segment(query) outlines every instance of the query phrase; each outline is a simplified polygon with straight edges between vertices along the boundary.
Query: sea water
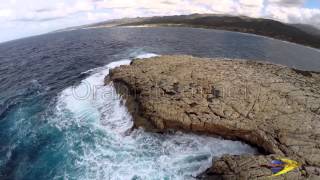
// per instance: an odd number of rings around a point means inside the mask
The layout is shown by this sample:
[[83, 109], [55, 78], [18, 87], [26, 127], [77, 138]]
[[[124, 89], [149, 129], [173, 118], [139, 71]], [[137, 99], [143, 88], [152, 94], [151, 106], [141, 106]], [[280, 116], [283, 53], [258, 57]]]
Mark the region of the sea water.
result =
[[224, 154], [251, 154], [256, 153], [255, 149], [241, 142], [225, 140], [224, 139], [179, 132], [160, 134], [146, 132], [142, 129], [131, 129], [133, 121], [111, 84], [104, 86], [104, 78], [112, 67], [129, 64], [134, 57], [145, 58], [163, 54], [185, 54], [203, 57], [214, 57], [239, 58], [263, 60], [304, 69], [318, 70], [320, 66], [319, 60], [320, 52], [305, 47], [270, 39], [230, 32], [188, 28], [111, 28], [107, 29], [79, 30], [70, 32], [54, 33], [0, 44], [0, 179], [25, 179], [29, 180], [42, 179], [145, 179], [192, 179], [212, 165], [212, 159], [216, 159]]

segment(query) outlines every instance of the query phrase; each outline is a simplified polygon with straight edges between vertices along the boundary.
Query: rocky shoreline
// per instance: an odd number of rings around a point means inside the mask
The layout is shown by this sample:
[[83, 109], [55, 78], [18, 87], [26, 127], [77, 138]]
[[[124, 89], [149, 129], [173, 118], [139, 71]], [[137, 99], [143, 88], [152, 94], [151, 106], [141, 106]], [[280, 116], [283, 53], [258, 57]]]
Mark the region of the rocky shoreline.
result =
[[244, 141], [262, 149], [265, 155], [250, 155], [234, 156], [226, 155], [213, 162], [212, 167], [207, 170], [202, 178], [209, 179], [270, 179], [271, 172], [268, 168], [260, 167], [264, 164], [268, 164], [272, 158], [283, 157], [289, 158], [302, 163], [301, 168], [273, 179], [320, 179], [320, 74], [315, 72], [300, 71], [283, 66], [258, 62], [221, 59], [209, 59], [186, 56], [162, 56], [149, 59], [135, 60], [128, 66], [123, 66], [113, 69], [105, 79], [105, 83], [113, 83], [117, 90], [126, 100], [126, 105], [133, 116], [135, 123], [135, 127], [143, 127], [150, 131], [163, 132], [170, 129], [209, 134], [222, 136], [224, 138]]

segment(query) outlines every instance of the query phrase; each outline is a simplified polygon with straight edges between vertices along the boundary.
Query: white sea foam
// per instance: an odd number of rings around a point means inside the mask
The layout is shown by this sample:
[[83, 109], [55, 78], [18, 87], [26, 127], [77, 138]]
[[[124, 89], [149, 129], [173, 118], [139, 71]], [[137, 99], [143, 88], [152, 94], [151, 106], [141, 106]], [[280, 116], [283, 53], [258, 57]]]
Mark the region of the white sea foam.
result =
[[142, 54], [135, 57], [138, 59], [141, 59], [154, 57], [159, 56], [159, 55], [152, 53], [144, 53], [146, 54]]
[[[108, 74], [110, 69], [122, 65], [130, 64], [130, 60], [124, 60], [111, 63], [104, 67], [93, 70], [91, 75], [87, 78], [78, 86], [64, 90], [58, 98], [56, 117], [51, 123], [65, 133], [66, 142], [69, 147], [69, 153], [73, 156], [75, 160], [72, 171], [65, 170], [64, 177], [72, 179], [191, 179], [211, 165], [212, 158], [220, 156], [224, 154], [235, 154], [256, 153], [256, 150], [249, 146], [240, 142], [220, 139], [212, 137], [189, 134], [178, 132], [171, 134], [162, 134], [148, 133], [141, 129], [134, 130], [130, 133], [127, 133], [133, 124], [132, 119], [126, 108], [121, 103], [119, 97], [112, 86], [104, 86], [104, 77]], [[156, 54], [142, 54], [138, 58], [152, 57]]]

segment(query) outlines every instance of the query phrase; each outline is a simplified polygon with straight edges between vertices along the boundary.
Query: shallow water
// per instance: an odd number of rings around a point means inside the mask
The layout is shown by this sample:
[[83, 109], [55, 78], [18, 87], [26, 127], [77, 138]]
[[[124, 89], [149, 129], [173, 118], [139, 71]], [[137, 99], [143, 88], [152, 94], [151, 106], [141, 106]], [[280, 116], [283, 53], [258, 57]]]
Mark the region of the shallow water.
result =
[[122, 64], [128, 64], [133, 57], [145, 58], [159, 54], [188, 54], [209, 57], [230, 57], [269, 60], [278, 63], [315, 69], [319, 67], [319, 52], [310, 48], [259, 37], [221, 31], [190, 29], [162, 28], [138, 29], [115, 28], [109, 29], [83, 30], [46, 35], [0, 44], [0, 179], [191, 179], [210, 165], [212, 157], [218, 157], [224, 154], [232, 154], [255, 153], [255, 149], [243, 143], [216, 138], [182, 133], [161, 134], [146, 133], [141, 128], [132, 132], [128, 131], [132, 125], [132, 120], [126, 109], [120, 102], [120, 98], [115, 92], [112, 86], [103, 86], [103, 80], [109, 69]]

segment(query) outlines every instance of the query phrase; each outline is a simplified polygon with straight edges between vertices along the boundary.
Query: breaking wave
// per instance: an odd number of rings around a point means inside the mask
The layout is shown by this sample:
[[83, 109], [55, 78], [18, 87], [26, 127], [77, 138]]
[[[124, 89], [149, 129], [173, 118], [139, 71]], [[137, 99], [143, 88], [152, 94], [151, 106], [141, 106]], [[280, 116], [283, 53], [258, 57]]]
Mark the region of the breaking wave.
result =
[[[65, 89], [59, 96], [56, 108], [55, 116], [50, 121], [50, 123], [64, 133], [68, 158], [72, 165], [54, 178], [58, 178], [85, 179], [192, 179], [211, 165], [212, 158], [221, 156], [224, 154], [248, 154], [256, 153], [255, 149], [241, 142], [226, 140], [202, 135], [188, 134], [179, 132], [164, 134], [159, 134], [146, 132], [142, 129], [138, 129], [130, 131], [133, 125], [133, 120], [127, 110], [121, 102], [121, 98], [116, 93], [114, 88], [110, 85], [104, 86], [104, 77], [108, 74], [110, 69], [122, 65], [127, 65], [132, 61], [128, 60], [121, 60], [93, 70], [89, 71], [91, 75], [76, 86]], [[138, 58], [146, 58], [158, 55], [149, 53], [136, 56]]]

